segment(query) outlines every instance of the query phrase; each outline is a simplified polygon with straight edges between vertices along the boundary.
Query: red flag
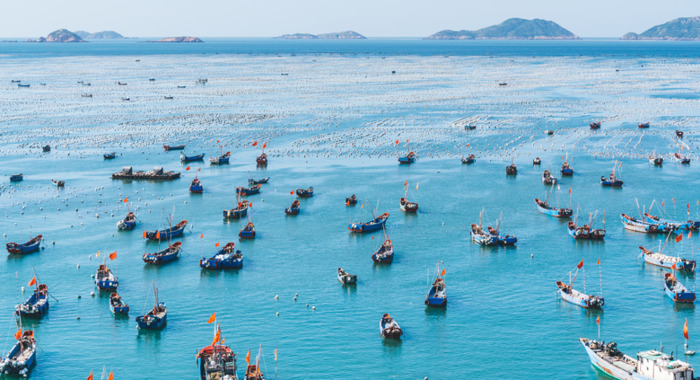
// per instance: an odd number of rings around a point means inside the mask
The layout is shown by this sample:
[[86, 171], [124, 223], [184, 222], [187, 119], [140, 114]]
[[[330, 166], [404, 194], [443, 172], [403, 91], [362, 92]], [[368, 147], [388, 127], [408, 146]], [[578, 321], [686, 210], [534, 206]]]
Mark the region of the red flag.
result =
[[115, 379], [113, 377], [113, 373], [110, 369], [110, 373], [107, 380], [111, 380]]
[[128, 197], [126, 197], [123, 202], [126, 203], [128, 202]]
[[469, 147], [470, 145], [468, 142], [466, 146]]
[[662, 200], [662, 206], [665, 206], [665, 202], [666, 201]]
[[219, 247], [219, 242], [216, 242], [215, 247]]
[[675, 270], [676, 270], [676, 264], [675, 262], [672, 266], [672, 269]]
[[216, 319], [216, 315], [214, 312], [210, 317], [207, 322], [207, 324], [209, 324], [213, 323]]
[[250, 362], [250, 348], [246, 356], [246, 364], [248, 365]]
[[258, 146], [256, 145], [258, 144], [256, 140], [252, 145], [253, 146]]
[[395, 144], [396, 142], [397, 146], [399, 144], [399, 140], [396, 140]]
[[407, 185], [407, 181], [405, 181], [404, 186], [405, 188]]
[[682, 241], [683, 237], [683, 234], [682, 233], [680, 234], [675, 238], [675, 242], [677, 243], [681, 241]]
[[409, 143], [409, 140], [407, 138], [406, 142]]
[[579, 269], [583, 267], [583, 260], [581, 260], [580, 263], [577, 264], [577, 268], [579, 268]]
[[143, 233], [143, 237], [144, 239], [147, 238], [147, 231], [144, 231]]
[[571, 194], [571, 188], [569, 188], [568, 191], [569, 194]]
[[115, 251], [109, 254], [110, 261], [111, 260], [113, 260], [117, 258], [117, 251]]
[[687, 319], [686, 317], [684, 326], [683, 331], [684, 338], [687, 339], [685, 340], [689, 339], [688, 328], [687, 323]]
[[675, 206], [675, 197], [672, 197], [672, 202]]
[[190, 170], [190, 166], [188, 166], [187, 168], [186, 166], [186, 171], [189, 171]]
[[251, 202], [247, 205], [251, 208], [253, 207], [253, 203]]
[[18, 340], [21, 338], [22, 334], [22, 332], [20, 328], [14, 335], [15, 339]]
[[32, 286], [36, 284], [36, 277], [34, 276], [30, 281], [28, 285], [28, 286]]
[[441, 276], [444, 276], [445, 274], [445, 269], [443, 269], [441, 273]]
[[90, 375], [87, 377], [87, 380], [93, 380], [93, 373], [91, 369]]
[[215, 141], [218, 143], [221, 141], [219, 140]]
[[290, 195], [294, 195], [294, 191], [290, 191]]
[[266, 143], [263, 144], [263, 149], [266, 148]]
[[600, 316], [598, 316], [596, 320], [597, 325], [600, 325]]
[[688, 231], [687, 237], [689, 240], [692, 236], [692, 231]]

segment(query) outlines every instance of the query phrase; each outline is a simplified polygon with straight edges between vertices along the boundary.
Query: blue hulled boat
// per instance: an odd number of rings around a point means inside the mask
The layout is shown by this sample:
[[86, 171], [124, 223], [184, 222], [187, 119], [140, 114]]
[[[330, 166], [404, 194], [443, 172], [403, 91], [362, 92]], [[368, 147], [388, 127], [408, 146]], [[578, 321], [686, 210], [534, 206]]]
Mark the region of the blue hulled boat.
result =
[[248, 183], [251, 185], [263, 184], [267, 184], [270, 178], [271, 177], [265, 177], [258, 180], [256, 180], [253, 178], [249, 178]]
[[110, 293], [110, 310], [114, 316], [123, 316], [128, 315], [129, 307], [116, 292]]
[[241, 218], [246, 216], [249, 206], [250, 202], [246, 200], [242, 200], [244, 201], [239, 201], [237, 207], [227, 210], [223, 210], [223, 214], [224, 218], [235, 219]]
[[197, 155], [192, 156], [188, 156], [183, 153], [181, 153], [180, 158], [183, 163], [199, 161], [203, 161], [205, 155], [204, 153]]
[[623, 185], [623, 181], [619, 179], [619, 177], [615, 175], [615, 169], [618, 165], [618, 161], [615, 161], [613, 168], [609, 177], [607, 179], [605, 176], [601, 176], [600, 182], [602, 186], [607, 187], [622, 187]]
[[16, 306], [16, 314], [23, 317], [27, 317], [40, 318], [47, 312], [49, 308], [48, 290], [46, 284], [37, 284], [37, 285], [29, 299], [23, 303]]
[[662, 223], [651, 223], [637, 219], [621, 212], [620, 217], [625, 229], [636, 232], [646, 233], [650, 234], [655, 233], [662, 233], [674, 231], [677, 229], [675, 226], [669, 225]]
[[569, 164], [568, 162], [565, 162], [562, 164], [561, 171], [562, 176], [571, 176], [574, 174], [574, 170], [573, 169]]
[[99, 290], [108, 291], [115, 291], [118, 286], [118, 281], [116, 277], [106, 265], [107, 264], [100, 264], [97, 271], [95, 278], [95, 283]]
[[428, 291], [424, 302], [427, 306], [436, 307], [445, 307], [447, 303], [446, 286], [443, 279], [444, 271], [441, 273], [439, 269], [439, 265], [438, 263], [436, 277], [432, 285], [428, 287]]
[[680, 303], [694, 303], [696, 296], [694, 291], [691, 291], [678, 281], [674, 273], [664, 273], [664, 288], [665, 294], [675, 302]]
[[376, 252], [372, 256], [372, 260], [376, 263], [392, 263], [394, 254], [393, 249], [393, 245], [391, 241], [385, 235], [385, 240]]
[[150, 329], [155, 330], [164, 328], [167, 322], [167, 309], [165, 303], [159, 302], [158, 297], [158, 290], [154, 286], [155, 306], [148, 313], [142, 316], [136, 317], [136, 321], [139, 329]]
[[201, 194], [203, 191], [203, 187], [200, 180], [196, 177], [194, 178], [189, 188], [190, 193]]
[[10, 176], [10, 181], [13, 182], [19, 182], [23, 181], [23, 174], [15, 174]]
[[242, 268], [243, 262], [242, 252], [234, 249], [235, 245], [233, 242], [229, 242], [218, 252], [210, 258], [202, 258], [200, 261], [200, 267], [204, 269], [235, 269]]
[[[490, 235], [491, 235], [498, 245], [503, 246], [511, 246], [517, 244], [517, 237], [510, 235], [500, 235], [499, 228], [495, 229], [489, 226], [487, 228]], [[500, 226], [500, 219], [499, 224]]]
[[21, 335], [12, 348], [0, 362], [0, 374], [18, 375], [26, 378], [34, 365], [36, 364], [36, 344], [33, 332], [32, 330], [25, 330]]
[[557, 182], [557, 178], [553, 176], [549, 170], [545, 169], [542, 175], [542, 182], [546, 185], [555, 185]]
[[242, 187], [237, 187], [236, 189], [236, 193], [241, 196], [253, 195], [259, 193], [261, 189], [261, 184], [255, 184], [248, 188]]
[[648, 213], [644, 213], [645, 221], [654, 224], [664, 224], [673, 226], [677, 229], [690, 230], [696, 230], [700, 228], [700, 221], [696, 221], [690, 220], [684, 222], [674, 221], [662, 218], [652, 215]]
[[245, 226], [239, 233], [240, 240], [241, 239], [254, 239], [256, 234], [256, 231], [253, 223], [249, 221]]
[[176, 225], [164, 230], [145, 232], [145, 237], [150, 240], [160, 241], [164, 240], [168, 240], [172, 238], [182, 236], [185, 228], [187, 224], [187, 220], [183, 220]]
[[103, 158], [106, 160], [110, 160], [116, 158], [116, 152], [110, 152], [112, 153], [107, 153], [103, 154]]
[[228, 164], [230, 160], [231, 152], [226, 152], [226, 153], [220, 156], [210, 158], [210, 163], [213, 165], [217, 165]]
[[398, 158], [398, 162], [401, 164], [411, 164], [415, 162], [417, 157], [416, 153], [412, 151], [410, 151], [406, 156], [402, 156]]
[[181, 242], [175, 242], [163, 250], [155, 253], [145, 253], [142, 258], [145, 263], [150, 264], [163, 264], [177, 259], [181, 248]]
[[126, 217], [118, 222], [117, 225], [118, 229], [123, 230], [132, 230], [135, 228], [136, 224], [136, 220], [135, 213], [133, 212], [129, 212]]
[[299, 214], [300, 212], [300, 203], [298, 200], [294, 200], [294, 201], [291, 205], [291, 206], [285, 209], [285, 214], [294, 216]]
[[687, 259], [663, 254], [663, 247], [660, 252], [654, 252], [642, 246], [638, 246], [641, 251], [640, 256], [643, 255], [645, 262], [654, 265], [667, 269], [680, 271], [694, 274], [696, 266], [696, 261], [693, 259]]
[[497, 244], [497, 238], [488, 233], [484, 232], [480, 225], [475, 223], [471, 223], [471, 237], [472, 241], [478, 244], [486, 246], [493, 246]]
[[542, 201], [535, 197], [535, 202], [537, 206], [539, 212], [548, 215], [560, 218], [570, 218], [573, 214], [573, 210], [569, 208], [559, 208], [548, 205], [547, 201]]
[[24, 254], [33, 252], [39, 250], [42, 239], [42, 235], [38, 235], [24, 244], [20, 244], [12, 242], [6, 244], [6, 248], [10, 254]]
[[476, 155], [472, 154], [467, 157], [462, 157], [461, 160], [462, 164], [472, 164], [476, 161], [475, 156]]
[[165, 151], [176, 151], [183, 150], [185, 149], [185, 145], [183, 144], [181, 145], [163, 145]]
[[362, 233], [375, 231], [383, 228], [389, 216], [389, 213], [384, 213], [379, 216], [368, 222], [362, 223], [350, 223], [348, 228], [351, 232]]
[[313, 196], [314, 192], [313, 187], [309, 187], [308, 189], [296, 189], [296, 195], [301, 198], [309, 198]]

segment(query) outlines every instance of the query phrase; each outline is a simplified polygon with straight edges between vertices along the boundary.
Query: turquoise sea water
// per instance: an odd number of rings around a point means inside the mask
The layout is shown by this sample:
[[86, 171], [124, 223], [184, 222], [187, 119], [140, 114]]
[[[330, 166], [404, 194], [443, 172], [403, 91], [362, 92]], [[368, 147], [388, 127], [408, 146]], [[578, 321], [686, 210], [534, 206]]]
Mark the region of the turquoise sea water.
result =
[[[42, 321], [22, 321], [34, 330], [40, 350], [32, 378], [81, 378], [106, 366], [118, 379], [197, 378], [194, 353], [212, 341], [212, 326], [205, 321], [216, 311], [226, 341], [239, 355], [239, 368], [245, 368], [245, 352], [263, 348], [262, 368], [269, 378], [313, 379], [348, 378], [597, 378], [577, 338], [597, 336], [596, 317], [601, 316], [601, 338], [616, 341], [628, 355], [664, 344], [666, 352], [683, 350], [682, 324], [687, 317], [692, 350], [699, 327], [693, 306], [675, 306], [663, 293], [663, 271], [637, 260], [640, 245], [655, 249], [663, 238], [624, 231], [618, 213], [637, 215], [635, 197], [642, 206], [664, 200], [666, 214], [680, 219], [698, 214], [696, 154], [698, 47], [689, 43], [635, 43], [611, 41], [430, 43], [426, 41], [349, 41], [338, 44], [256, 40], [249, 45], [228, 41], [191, 45], [159, 45], [128, 41], [77, 45], [1, 44], [0, 109], [5, 117], [0, 123], [1, 190], [0, 199], [2, 242], [25, 240], [41, 232], [46, 240], [42, 252], [0, 260], [0, 341], [9, 349], [14, 331], [13, 306], [30, 295], [20, 291], [35, 273], [57, 299]], [[539, 178], [546, 167], [556, 173], [567, 153], [577, 174], [562, 179], [552, 201], [581, 208], [579, 222], [598, 209], [598, 227], [605, 211], [606, 242], [575, 242], [566, 234], [566, 222], [538, 214], [533, 201], [547, 190]], [[175, 206], [175, 219], [190, 221], [179, 260], [159, 267], [144, 265], [141, 255], [158, 249], [158, 243], [144, 243], [141, 231], [161, 227]], [[109, 263], [120, 279], [119, 294], [131, 307], [129, 319], [115, 319], [109, 312], [108, 295], [91, 296], [98, 252], [118, 252], [117, 260]], [[591, 313], [557, 299], [555, 281], [562, 279], [583, 259], [587, 292], [599, 294], [601, 282], [606, 311]], [[245, 221], [223, 221], [221, 211], [235, 204], [235, 187], [244, 185], [249, 176], [272, 178], [259, 195], [250, 196], [256, 240], [239, 242], [237, 236]], [[391, 266], [373, 265], [371, 255], [383, 238], [382, 233], [351, 235], [347, 223], [369, 218], [378, 201], [378, 211], [391, 213], [386, 229], [397, 254]], [[502, 231], [518, 236], [517, 248], [484, 248], [470, 243], [469, 228], [483, 208], [490, 226], [503, 212]], [[245, 257], [241, 271], [200, 271], [198, 260], [228, 241], [234, 241]], [[150, 283], [155, 282], [169, 311], [167, 328], [157, 333], [138, 331], [134, 319], [153, 303]], [[126, 166], [145, 170], [158, 165], [185, 173], [182, 179], [166, 183], [112, 181], [108, 176]], [[178, 152], [163, 153], [162, 143], [187, 143], [187, 153], [232, 151], [231, 165], [180, 164]], [[426, 274], [440, 261], [444, 269], [449, 302], [445, 310], [425, 308]], [[378, 333], [379, 318], [387, 311], [406, 332], [402, 342], [383, 342]], [[398, 166], [395, 139], [409, 139], [421, 158], [411, 166]], [[613, 167], [615, 158], [622, 161], [623, 190], [602, 189], [597, 181]], [[315, 197], [302, 200], [301, 215], [287, 218], [283, 211], [294, 199], [292, 189], [314, 186]], [[122, 199], [127, 196], [141, 223], [131, 232], [118, 232], [115, 223], [126, 214]], [[683, 142], [695, 160], [684, 167], [669, 158], [680, 146], [672, 136], [678, 127], [687, 133]], [[405, 180], [420, 208], [417, 215], [404, 215], [398, 208]], [[254, 166], [255, 141], [268, 141], [271, 157], [266, 170]], [[665, 253], [690, 252], [700, 247], [695, 238], [667, 245]], [[344, 288], [335, 279], [338, 266], [358, 276], [358, 285]], [[187, 188], [196, 171], [204, 186], [204, 195], [190, 195]], [[478, 129], [468, 134], [452, 123], [475, 116]], [[655, 150], [667, 158], [663, 168], [652, 167], [645, 158]], [[460, 165], [459, 156], [471, 151], [478, 155], [475, 165]], [[504, 167], [513, 160], [520, 168], [517, 177], [507, 178]], [[344, 198], [354, 193], [361, 201], [353, 208], [344, 207]], [[24, 172], [24, 182], [9, 185], [9, 174]], [[590, 120], [604, 120], [602, 131], [589, 132]], [[102, 161], [102, 152], [119, 151], [116, 160]], [[51, 178], [67, 181], [64, 190], [50, 186]], [[21, 79], [32, 87], [20, 90], [9, 80]], [[639, 120], [653, 123], [649, 131], [636, 130]], [[541, 168], [530, 165], [534, 155], [544, 159]], [[55, 147], [50, 154], [39, 153], [46, 142]], [[692, 289], [695, 277], [680, 277]], [[210, 80], [206, 86], [194, 85], [199, 77]], [[370, 57], [345, 57], [338, 54], [356, 53]], [[544, 129], [555, 129], [555, 136], [545, 137]]]

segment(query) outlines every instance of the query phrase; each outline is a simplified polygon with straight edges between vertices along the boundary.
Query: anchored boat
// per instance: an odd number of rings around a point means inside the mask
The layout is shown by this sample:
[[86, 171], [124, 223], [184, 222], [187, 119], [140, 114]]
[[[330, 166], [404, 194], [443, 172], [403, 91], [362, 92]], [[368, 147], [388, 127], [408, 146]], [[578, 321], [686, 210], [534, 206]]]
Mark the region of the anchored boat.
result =
[[462, 164], [471, 164], [475, 163], [476, 159], [474, 154], [471, 154], [467, 157], [462, 157], [461, 160]]
[[259, 351], [256, 358], [255, 364], [249, 364], [248, 359], [250, 353], [249, 351], [246, 360], [247, 365], [244, 380], [265, 380], [264, 376], [260, 369], [259, 363], [261, 354], [261, 345]]
[[181, 248], [181, 242], [175, 242], [163, 250], [155, 253], [145, 253], [142, 258], [145, 263], [150, 264], [163, 264], [177, 259]]
[[242, 239], [254, 239], [256, 234], [256, 231], [253, 223], [249, 221], [239, 233], [239, 237]]
[[357, 198], [355, 194], [354, 194], [349, 197], [346, 197], [345, 201], [345, 205], [347, 206], [354, 205], [357, 203]]
[[537, 157], [533, 159], [533, 166], [541, 165], [541, 159], [538, 157]]
[[185, 163], [199, 161], [203, 161], [205, 154], [203, 153], [196, 155], [192, 156], [188, 156], [184, 154], [184, 151], [180, 156], [181, 162]]
[[296, 195], [301, 198], [309, 198], [313, 196], [314, 192], [313, 187], [309, 187], [308, 189], [296, 189]]
[[116, 277], [108, 267], [104, 263], [99, 265], [95, 277], [95, 283], [99, 290], [112, 292], [117, 290], [118, 285], [118, 281]]
[[[569, 284], [566, 284], [560, 280], [556, 282], [559, 294], [562, 299], [568, 302], [581, 307], [589, 309], [602, 309], [605, 303], [604, 297], [600, 296], [589, 295], [585, 293], [585, 273], [584, 276], [584, 292], [580, 292], [573, 288], [578, 272], [583, 266], [583, 260], [577, 265], [575, 273]], [[601, 283], [601, 295], [602, 293], [602, 281]], [[571, 277], [571, 272], [569, 274]]]
[[112, 174], [111, 178], [114, 180], [128, 179], [129, 180], [144, 180], [163, 181], [174, 180], [181, 177], [179, 172], [164, 171], [163, 167], [154, 167], [154, 169], [150, 171], [133, 171], [132, 166], [128, 166], [123, 168], [122, 171]]
[[[408, 182], [406, 181], [404, 185], [405, 193], [404, 197], [400, 198], [400, 207], [401, 211], [408, 213], [416, 213], [418, 209], [418, 203], [414, 202], [410, 202], [407, 200], [408, 186]], [[418, 188], [418, 183], [416, 186], [416, 192]]]
[[372, 260], [376, 263], [392, 263], [394, 254], [393, 249], [393, 243], [389, 240], [385, 233], [385, 239], [376, 252], [374, 252], [372, 256]]
[[403, 333], [399, 325], [389, 314], [385, 313], [382, 317], [379, 323], [380, 334], [383, 338], [400, 340], [401, 336]]
[[600, 129], [600, 128], [602, 124], [601, 122], [591, 122], [589, 125], [589, 126], [591, 130], [595, 130]]
[[379, 216], [375, 218], [368, 222], [360, 223], [362, 222], [352, 223], [349, 224], [348, 228], [351, 232], [360, 233], [370, 232], [378, 230], [382, 228], [385, 224], [389, 216], [389, 213], [384, 213]]
[[36, 343], [33, 331], [28, 329], [22, 332], [21, 327], [18, 332], [19, 336], [15, 335], [17, 340], [11, 350], [0, 361], [0, 374], [18, 375], [26, 378], [34, 365], [36, 364]]
[[42, 235], [38, 235], [24, 244], [20, 244], [12, 242], [6, 244], [7, 251], [11, 254], [25, 254], [33, 252], [39, 250], [42, 239]]
[[203, 187], [200, 180], [196, 177], [195, 177], [192, 182], [189, 188], [190, 193], [201, 194], [203, 191]]
[[[605, 228], [601, 229], [596, 229], [592, 228], [593, 223], [597, 215], [597, 210], [594, 215], [589, 214], [589, 219], [588, 223], [581, 226], [577, 226], [578, 214], [578, 210], [574, 221], [569, 221], [567, 227], [568, 234], [573, 238], [577, 240], [603, 240], [606, 234]], [[605, 219], [603, 216], [603, 223], [605, 223]]]
[[510, 164], [510, 165], [506, 167], [506, 174], [509, 175], [517, 175], [517, 168], [515, 164], [513, 163]]
[[[615, 173], [615, 168], [618, 167], [618, 161], [615, 161], [613, 168], [609, 177], [607, 179], [605, 176], [601, 176], [600, 180], [601, 186], [608, 187], [622, 187], [623, 185], [623, 181], [619, 179], [619, 178]], [[620, 165], [621, 167], [621, 162]]]
[[573, 168], [572, 168], [568, 162], [564, 162], [561, 167], [561, 175], [564, 176], [573, 176], [574, 172]]
[[116, 152], [110, 152], [112, 153], [107, 153], [103, 154], [103, 158], [106, 160], [110, 160], [116, 158]]
[[650, 127], [650, 123], [648, 122], [644, 123], [639, 123], [638, 126], [639, 129], [643, 129], [648, 128]]
[[[442, 272], [440, 272], [439, 263], [438, 262], [436, 273], [436, 277], [432, 285], [429, 285], [425, 301], [424, 300], [425, 305], [433, 307], [445, 307], [447, 303], [446, 286], [443, 277], [445, 273], [444, 268]], [[429, 271], [428, 274], [429, 277]]]
[[36, 286], [30, 298], [22, 304], [16, 305], [16, 314], [20, 316], [36, 318], [41, 318], [49, 309], [48, 289], [46, 284], [38, 284], [36, 280], [36, 274], [32, 281]]
[[203, 257], [200, 261], [200, 267], [204, 269], [238, 269], [243, 267], [243, 257], [241, 251], [234, 249], [236, 243], [229, 242], [219, 251], [212, 257], [207, 259]]
[[553, 176], [549, 170], [545, 169], [542, 175], [542, 182], [546, 185], [555, 185], [557, 182], [557, 178]]
[[213, 344], [203, 348], [198, 352], [196, 357], [200, 372], [200, 380], [238, 380], [237, 373], [236, 355], [230, 347], [223, 345], [223, 343], [218, 343], [220, 334], [218, 325]]
[[625, 229], [631, 231], [645, 233], [649, 234], [654, 233], [663, 233], [676, 230], [677, 229], [673, 226], [661, 223], [651, 223], [640, 220], [628, 215], [621, 213], [620, 216]]
[[248, 179], [249, 186], [250, 185], [267, 184], [270, 178], [271, 177], [265, 177], [258, 180], [253, 179], [252, 177]]
[[132, 230], [134, 229], [136, 224], [136, 220], [135, 213], [130, 211], [129, 211], [125, 218], [116, 223], [119, 230]]
[[536, 205], [539, 212], [544, 214], [560, 218], [570, 218], [573, 214], [573, 210], [569, 208], [560, 208], [549, 205], [548, 201], [551, 196], [552, 191], [555, 189], [553, 185], [546, 200], [543, 201], [537, 198], [534, 199]]
[[696, 297], [695, 292], [688, 289], [683, 284], [679, 282], [675, 275], [675, 267], [674, 269], [674, 273], [664, 273], [664, 290], [666, 295], [675, 302], [680, 303], [693, 303]]
[[651, 251], [642, 246], [637, 247], [641, 250], [640, 256], [644, 255], [644, 261], [649, 264], [672, 270], [674, 269], [679, 271], [692, 273], [695, 271], [696, 263], [695, 259], [687, 259], [663, 254], [663, 246], [659, 252]]
[[397, 161], [401, 164], [411, 164], [415, 162], [417, 157], [416, 153], [412, 151], [410, 151], [405, 155], [407, 156], [400, 156]]
[[248, 188], [242, 187], [237, 187], [236, 189], [236, 193], [241, 196], [245, 196], [252, 195], [260, 193], [261, 188], [261, 184], [255, 184]]
[[210, 158], [209, 160], [211, 165], [219, 165], [228, 164], [230, 160], [231, 152], [229, 151], [222, 155], [215, 157]]
[[240, 198], [237, 207], [223, 211], [224, 218], [237, 219], [246, 216], [250, 203], [250, 202], [246, 200], [240, 201]]
[[[145, 237], [150, 240], [155, 241], [159, 241], [168, 240], [173, 238], [182, 236], [185, 228], [187, 225], [187, 220], [183, 220], [174, 226], [169, 227], [168, 229], [153, 231], [145, 231]], [[169, 223], [172, 223], [172, 218], [170, 218]]]
[[110, 294], [110, 310], [114, 316], [121, 316], [128, 315], [129, 307], [117, 293], [114, 292]]
[[346, 271], [341, 268], [338, 268], [337, 272], [337, 276], [338, 280], [341, 284], [348, 285], [352, 285], [356, 284], [357, 280], [357, 276], [352, 274], [347, 273]]
[[158, 289], [153, 285], [154, 294], [155, 298], [155, 305], [147, 314], [140, 316], [136, 317], [137, 327], [141, 329], [161, 329], [166, 326], [167, 320], [167, 309], [165, 303], [159, 302], [158, 295]]
[[682, 164], [690, 164], [691, 160], [690, 156], [683, 156], [680, 154], [676, 152], [674, 155], [680, 162]]
[[286, 208], [285, 210], [285, 214], [294, 216], [299, 214], [300, 210], [300, 203], [298, 200], [294, 200], [290, 207]]
[[178, 151], [186, 149], [184, 144], [181, 145], [163, 145], [165, 151]]
[[23, 181], [23, 174], [19, 173], [21, 174], [15, 174], [10, 176], [10, 182], [19, 182]]

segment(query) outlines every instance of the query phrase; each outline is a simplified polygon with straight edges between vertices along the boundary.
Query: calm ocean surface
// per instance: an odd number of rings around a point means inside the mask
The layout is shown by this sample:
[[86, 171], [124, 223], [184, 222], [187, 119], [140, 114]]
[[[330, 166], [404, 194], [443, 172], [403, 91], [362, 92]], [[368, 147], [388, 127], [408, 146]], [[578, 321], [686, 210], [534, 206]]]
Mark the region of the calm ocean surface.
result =
[[[697, 218], [700, 180], [697, 168], [698, 74], [700, 44], [679, 42], [565, 41], [427, 41], [420, 40], [294, 41], [264, 39], [209, 39], [203, 44], [152, 44], [137, 40], [63, 44], [0, 43], [0, 227], [3, 244], [43, 233], [45, 250], [25, 256], [0, 258], [0, 342], [4, 351], [12, 347], [14, 305], [30, 296], [20, 291], [35, 274], [54, 296], [49, 313], [41, 321], [23, 320], [24, 327], [33, 329], [38, 342], [38, 363], [30, 377], [38, 379], [81, 379], [105, 366], [119, 379], [198, 378], [195, 351], [211, 343], [213, 327], [205, 322], [216, 311], [226, 343], [238, 354], [239, 377], [243, 375], [247, 350], [263, 349], [262, 369], [270, 379], [327, 379], [598, 378], [577, 338], [597, 336], [596, 317], [601, 316], [601, 339], [614, 340], [627, 355], [665, 345], [664, 352], [683, 352], [683, 322], [688, 319], [691, 349], [699, 349], [700, 326], [693, 306], [676, 306], [663, 294], [663, 270], [642, 264], [637, 247], [657, 248], [664, 238], [625, 231], [618, 219], [621, 212], [638, 215], [635, 198], [648, 207], [654, 198], [671, 218]], [[577, 174], [562, 180], [549, 201], [581, 209], [579, 223], [598, 210], [596, 225], [608, 229], [605, 242], [576, 242], [567, 235], [566, 222], [537, 213], [533, 200], [547, 191], [540, 178], [547, 167], [559, 178], [559, 167], [567, 153]], [[145, 243], [141, 232], [163, 226], [175, 206], [175, 220], [189, 220], [180, 259], [162, 266], [146, 266], [140, 256], [158, 249], [158, 243]], [[221, 211], [235, 204], [235, 187], [244, 185], [249, 176], [272, 178], [259, 195], [250, 196], [257, 239], [239, 242], [237, 234], [246, 221], [223, 221]], [[107, 263], [119, 276], [119, 293], [131, 308], [129, 318], [116, 319], [110, 314], [108, 293], [91, 296], [98, 252], [118, 252], [117, 260]], [[565, 278], [584, 259], [586, 290], [599, 295], [601, 288], [607, 303], [603, 312], [587, 311], [559, 300], [554, 282]], [[370, 257], [384, 237], [381, 232], [356, 236], [347, 232], [348, 221], [368, 220], [378, 201], [378, 213], [390, 212], [386, 231], [396, 250], [392, 265], [374, 265]], [[486, 225], [494, 225], [502, 212], [501, 231], [519, 237], [516, 248], [483, 248], [470, 242], [469, 228], [484, 208]], [[243, 269], [204, 272], [197, 262], [231, 240], [244, 252]], [[112, 181], [109, 176], [124, 166], [145, 170], [158, 166], [183, 172], [183, 179], [165, 183]], [[159, 332], [137, 331], [134, 319], [153, 304], [152, 281], [169, 310], [167, 327]], [[445, 310], [425, 308], [426, 274], [434, 278], [437, 261], [444, 268], [449, 302]], [[385, 342], [379, 337], [378, 322], [384, 312], [391, 314], [406, 332], [402, 342]], [[206, 152], [207, 162], [181, 165], [178, 152], [163, 153], [162, 143], [186, 143], [188, 154]], [[420, 158], [411, 166], [398, 166], [394, 139], [410, 139]], [[289, 191], [313, 185], [315, 197], [301, 200], [302, 212], [296, 217], [285, 217], [284, 210], [295, 198]], [[608, 174], [616, 159], [622, 161], [623, 190], [600, 188], [599, 177]], [[686, 131], [685, 148], [693, 153], [693, 163], [682, 166], [669, 157], [681, 147], [672, 136], [678, 127]], [[134, 231], [119, 232], [114, 224], [127, 213], [123, 200], [127, 196], [140, 222]], [[398, 208], [405, 180], [420, 208], [417, 215], [404, 215]], [[273, 149], [267, 169], [256, 169], [253, 141], [266, 142]], [[664, 253], [692, 255], [700, 245], [695, 237], [667, 245]], [[217, 139], [232, 153], [230, 166], [210, 166], [207, 159], [218, 154]], [[451, 127], [453, 121], [483, 115], [473, 135]], [[338, 266], [358, 276], [358, 285], [344, 288], [335, 278]], [[199, 168], [205, 194], [189, 195], [188, 185]], [[662, 168], [651, 166], [644, 157], [655, 150], [667, 158]], [[398, 71], [395, 81], [377, 74], [385, 61]], [[459, 156], [472, 150], [478, 156], [475, 165], [461, 165]], [[505, 166], [513, 160], [520, 167], [517, 177], [505, 177]], [[592, 120], [604, 120], [603, 129], [592, 134], [586, 125]], [[343, 199], [355, 193], [360, 201], [356, 207], [346, 208]], [[25, 181], [10, 185], [9, 174], [24, 173]], [[648, 133], [636, 129], [639, 121], [653, 122]], [[102, 152], [118, 151], [116, 160], [103, 161]], [[65, 189], [52, 187], [49, 179], [65, 179]], [[20, 90], [9, 80], [20, 79], [32, 87]], [[695, 289], [695, 277], [680, 277], [686, 286]], [[499, 79], [510, 82], [505, 90], [492, 85]], [[41, 154], [40, 145], [54, 145], [52, 153]], [[534, 155], [544, 159], [541, 167], [531, 166]], [[194, 85], [197, 78], [209, 78], [207, 86]], [[546, 128], [557, 131], [551, 139], [542, 133]], [[92, 81], [91, 87], [76, 85], [78, 80]], [[700, 369], [700, 359], [686, 359]], [[369, 56], [362, 63], [351, 55]], [[174, 102], [162, 100], [175, 92]], [[176, 94], [180, 82], [188, 86]]]

